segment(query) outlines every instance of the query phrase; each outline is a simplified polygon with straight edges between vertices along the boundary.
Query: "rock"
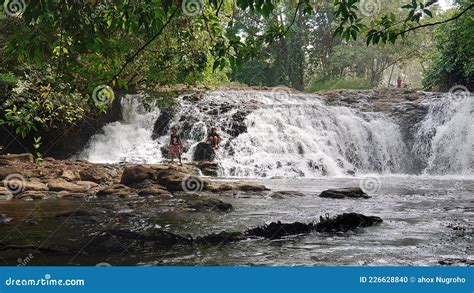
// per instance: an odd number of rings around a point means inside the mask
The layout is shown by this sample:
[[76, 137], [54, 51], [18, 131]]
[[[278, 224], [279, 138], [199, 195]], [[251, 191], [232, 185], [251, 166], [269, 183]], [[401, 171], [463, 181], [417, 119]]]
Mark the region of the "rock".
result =
[[280, 221], [276, 222], [273, 222], [267, 225], [262, 226], [247, 230], [244, 235], [252, 236], [263, 237], [271, 239], [277, 239], [286, 236], [292, 235], [305, 234], [310, 232], [315, 229], [312, 224], [306, 224], [298, 222], [290, 223], [282, 223]]
[[341, 199], [344, 198], [362, 198], [366, 199], [371, 197], [368, 195], [359, 188], [342, 188], [340, 189], [332, 189], [326, 190], [320, 193], [318, 197], [329, 198]]
[[76, 181], [81, 180], [81, 176], [79, 172], [76, 170], [64, 169], [66, 170], [63, 170], [60, 176], [62, 178], [68, 181]]
[[375, 225], [383, 222], [381, 218], [374, 216], [366, 216], [361, 214], [355, 213], [345, 213], [332, 218], [320, 218], [320, 222], [315, 225], [315, 230], [319, 232], [335, 232], [352, 230], [363, 227], [367, 227]]
[[280, 199], [292, 197], [302, 197], [306, 195], [302, 193], [295, 191], [275, 191], [277, 192], [272, 192], [268, 195], [272, 198], [275, 198]]
[[174, 192], [172, 191], [177, 191], [198, 192], [202, 190], [206, 183], [203, 179], [197, 176], [191, 176], [186, 173], [180, 172], [174, 169], [169, 169], [158, 172], [157, 177], [158, 183], [163, 186], [168, 190]]
[[20, 175], [24, 177], [26, 179], [32, 177], [39, 177], [41, 174], [40, 170], [34, 168], [28, 167], [28, 168], [20, 166], [6, 166], [4, 167], [0, 167], [0, 180], [2, 180], [13, 174]]
[[47, 181], [47, 185], [50, 191], [60, 191], [79, 192], [84, 192], [88, 190], [82, 186], [66, 181], [63, 179], [50, 179]]
[[142, 166], [138, 166], [128, 167], [124, 169], [121, 179], [120, 183], [129, 186], [133, 186], [137, 184], [141, 183], [146, 180], [155, 180], [156, 176], [156, 171], [150, 168]]
[[210, 176], [218, 176], [218, 168], [219, 170], [218, 163], [216, 162], [205, 161], [201, 161], [197, 163], [196, 162], [196, 167], [198, 167], [202, 173], [203, 175]]
[[26, 153], [22, 154], [14, 154], [0, 155], [0, 165], [14, 165], [19, 163], [23, 163], [28, 164], [34, 163], [34, 158], [32, 154], [30, 153]]
[[91, 181], [97, 183], [103, 183], [109, 180], [110, 176], [105, 168], [104, 168], [97, 166], [92, 165], [87, 168], [79, 172], [81, 181]]
[[133, 191], [133, 189], [125, 185], [121, 184], [115, 184], [115, 185], [107, 187], [99, 191], [95, 194], [99, 197], [112, 196], [126, 197], [132, 195]]
[[147, 197], [148, 196], [171, 196], [171, 195], [164, 187], [157, 185], [152, 185], [143, 189], [138, 190], [138, 195]]
[[192, 201], [187, 204], [187, 207], [199, 212], [214, 211], [226, 212], [232, 210], [233, 208], [231, 204], [222, 201], [218, 199], [202, 197], [198, 197], [197, 199], [190, 200]]
[[382, 222], [381, 218], [373, 216], [367, 216], [355, 213], [345, 213], [332, 218], [321, 219], [317, 224], [311, 223], [308, 224], [299, 222], [289, 223], [273, 222], [267, 225], [265, 225], [248, 230], [243, 234], [247, 236], [254, 236], [263, 237], [271, 239], [277, 239], [285, 236], [302, 234], [306, 234], [313, 231], [322, 232], [343, 232], [363, 227], [368, 227]]
[[215, 159], [216, 155], [214, 150], [210, 144], [203, 142], [199, 142], [195, 148], [193, 156], [193, 160], [196, 161], [212, 161]]
[[88, 190], [93, 189], [99, 186], [100, 185], [96, 183], [91, 181], [75, 181], [74, 183], [87, 189]]
[[163, 109], [155, 122], [153, 131], [152, 135], [152, 139], [155, 140], [158, 138], [167, 134], [171, 123], [172, 115], [171, 111], [168, 109]]
[[47, 191], [49, 190], [46, 184], [36, 181], [25, 181], [24, 183], [23, 181], [24, 190], [27, 191]]
[[258, 183], [252, 182], [243, 181], [229, 182], [214, 182], [216, 181], [211, 182], [205, 182], [204, 186], [204, 190], [214, 192], [238, 191], [247, 192], [260, 192], [267, 191], [270, 190], [263, 185]]

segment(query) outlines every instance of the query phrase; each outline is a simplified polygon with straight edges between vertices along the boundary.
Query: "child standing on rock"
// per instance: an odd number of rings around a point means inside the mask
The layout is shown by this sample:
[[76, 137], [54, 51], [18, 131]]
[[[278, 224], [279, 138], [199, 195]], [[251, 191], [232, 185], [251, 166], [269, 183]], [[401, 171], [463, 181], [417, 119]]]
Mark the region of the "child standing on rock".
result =
[[179, 164], [182, 165], [181, 157], [182, 151], [182, 142], [180, 137], [177, 131], [176, 127], [172, 127], [171, 130], [171, 134], [169, 146], [168, 151], [168, 155], [170, 159], [170, 163], [173, 163], [175, 157], [176, 159], [176, 156], [179, 160]]

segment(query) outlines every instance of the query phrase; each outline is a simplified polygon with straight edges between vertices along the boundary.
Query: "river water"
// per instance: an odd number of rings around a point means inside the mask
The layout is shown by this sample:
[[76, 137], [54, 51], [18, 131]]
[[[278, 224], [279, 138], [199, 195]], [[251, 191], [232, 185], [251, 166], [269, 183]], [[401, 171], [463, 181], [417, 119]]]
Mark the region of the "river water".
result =
[[[426, 93], [418, 102], [427, 109], [408, 137], [405, 129], [386, 113], [370, 111], [364, 104], [352, 107], [328, 105], [318, 96], [275, 93], [238, 93], [219, 92], [208, 94], [196, 104], [183, 100], [171, 123], [179, 127], [186, 141], [185, 159], [190, 159], [195, 145], [204, 138], [209, 127], [214, 126], [221, 130], [224, 141], [218, 153], [221, 181], [236, 179], [261, 182], [274, 191], [293, 191], [279, 199], [265, 194], [238, 194], [219, 198], [234, 205], [234, 210], [226, 213], [170, 212], [153, 199], [122, 199], [120, 203], [125, 207], [124, 213], [136, 215], [131, 225], [152, 225], [180, 235], [201, 236], [220, 231], [240, 231], [274, 221], [291, 222], [308, 222], [346, 212], [355, 212], [383, 218], [381, 225], [339, 234], [312, 233], [275, 240], [255, 239], [217, 246], [181, 245], [136, 253], [123, 248], [120, 253], [90, 254], [80, 253], [94, 237], [92, 232], [99, 223], [52, 220], [51, 216], [60, 211], [74, 210], [83, 205], [100, 208], [109, 204], [106, 200], [93, 200], [89, 202], [60, 200], [33, 202], [12, 201], [0, 203], [0, 213], [5, 213], [14, 220], [0, 227], [0, 234], [6, 239], [27, 244], [57, 243], [77, 248], [78, 253], [63, 255], [35, 254], [30, 264], [79, 265], [95, 265], [99, 263], [114, 265], [429, 265], [449, 264], [458, 265], [474, 264], [474, 186], [472, 146], [474, 137], [471, 97], [454, 100], [447, 96]], [[108, 125], [90, 141], [88, 146], [78, 157], [92, 162], [111, 163], [125, 162], [142, 163], [156, 163], [164, 160], [160, 147], [167, 144], [167, 136], [151, 139], [154, 123], [160, 114], [160, 110], [145, 111], [134, 96], [123, 101], [125, 119]], [[316, 196], [325, 189], [360, 186], [372, 197], [368, 199], [327, 199]], [[259, 106], [246, 112], [245, 121], [246, 131], [236, 136], [226, 132], [238, 111], [255, 102], [259, 101]], [[23, 252], [5, 254], [0, 252], [0, 262], [14, 266], [26, 257]], [[211, 114], [217, 108], [220, 115]]]

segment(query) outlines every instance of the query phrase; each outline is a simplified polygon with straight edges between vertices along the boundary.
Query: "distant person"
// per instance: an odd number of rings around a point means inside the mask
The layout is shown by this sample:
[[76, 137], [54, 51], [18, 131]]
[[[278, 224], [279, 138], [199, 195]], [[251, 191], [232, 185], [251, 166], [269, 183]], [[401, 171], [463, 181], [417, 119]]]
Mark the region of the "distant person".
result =
[[168, 152], [169, 159], [171, 160], [170, 163], [174, 163], [174, 158], [178, 158], [179, 160], [179, 164], [182, 165], [181, 155], [182, 153], [182, 142], [180, 137], [178, 133], [177, 132], [177, 128], [172, 126], [171, 130], [171, 134]]
[[397, 88], [401, 88], [402, 86], [402, 80], [400, 76], [399, 76], [397, 80]]
[[221, 141], [221, 137], [220, 136], [217, 132], [217, 128], [213, 127], [208, 135], [206, 142], [210, 144], [214, 149], [218, 149]]

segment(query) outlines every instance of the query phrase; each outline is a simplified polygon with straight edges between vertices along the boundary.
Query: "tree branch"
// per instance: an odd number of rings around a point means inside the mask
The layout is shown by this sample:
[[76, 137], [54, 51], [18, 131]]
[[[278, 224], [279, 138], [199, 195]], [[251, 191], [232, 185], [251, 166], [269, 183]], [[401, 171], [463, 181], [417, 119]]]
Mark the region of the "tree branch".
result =
[[451, 18], [445, 20], [432, 23], [429, 23], [425, 24], [410, 28], [404, 31], [398, 33], [391, 37], [389, 40], [392, 40], [396, 38], [400, 35], [402, 35], [408, 32], [418, 29], [442, 24], [456, 20], [468, 11], [474, 7], [474, 4], [471, 4], [459, 14]]
[[176, 6], [176, 7], [168, 19], [163, 25], [157, 33], [139, 48], [129, 57], [128, 56], [125, 62], [120, 69], [114, 76], [109, 83], [110, 84], [120, 76], [125, 69], [139, 54], [157, 38], [161, 35], [164, 30], [169, 24], [180, 8], [181, 6], [181, 2], [183, 1], [180, 1], [179, 5]]

